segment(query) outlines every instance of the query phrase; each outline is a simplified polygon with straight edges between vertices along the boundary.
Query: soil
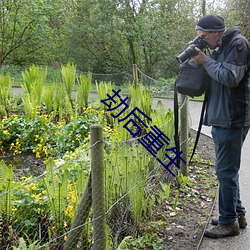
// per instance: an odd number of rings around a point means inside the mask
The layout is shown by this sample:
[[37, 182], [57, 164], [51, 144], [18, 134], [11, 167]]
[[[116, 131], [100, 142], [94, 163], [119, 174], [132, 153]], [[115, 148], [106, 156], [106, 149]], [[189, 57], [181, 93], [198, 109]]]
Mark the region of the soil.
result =
[[22, 176], [28, 177], [32, 175], [33, 176], [38, 176], [42, 174], [45, 170], [45, 166], [43, 162], [43, 159], [40, 159], [36, 158], [34, 154], [28, 153], [24, 153], [17, 155], [13, 156], [13, 152], [8, 152], [1, 156], [0, 155], [0, 160], [4, 160], [5, 164], [8, 165], [12, 165], [14, 174], [15, 180], [19, 180]]
[[[173, 181], [174, 186], [171, 186], [171, 190], [179, 188], [179, 198], [177, 207], [173, 210], [173, 202], [176, 198], [176, 191], [171, 195], [169, 201], [164, 204], [166, 205], [157, 208], [162, 212], [166, 212], [168, 225], [164, 228], [160, 228], [159, 235], [162, 235], [164, 244], [164, 250], [181, 250], [179, 249], [192, 250], [199, 249], [203, 237], [203, 233], [206, 227], [207, 222], [213, 209], [217, 192], [217, 185], [218, 185], [216, 177], [214, 164], [215, 160], [214, 145], [212, 139], [205, 135], [201, 134], [197, 148], [196, 155], [194, 163], [189, 166], [188, 170], [188, 175], [193, 182], [187, 184], [185, 188], [181, 187], [177, 180]], [[195, 132], [191, 130], [191, 138], [195, 138]]]

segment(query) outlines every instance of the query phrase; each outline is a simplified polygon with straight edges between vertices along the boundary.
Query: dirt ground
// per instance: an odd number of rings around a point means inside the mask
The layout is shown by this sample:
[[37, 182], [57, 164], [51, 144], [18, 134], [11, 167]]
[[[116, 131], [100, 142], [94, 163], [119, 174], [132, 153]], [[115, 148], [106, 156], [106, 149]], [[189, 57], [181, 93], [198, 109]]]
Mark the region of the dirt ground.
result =
[[[212, 139], [205, 135], [201, 134], [197, 148], [197, 156], [195, 158], [194, 163], [189, 166], [189, 176], [192, 182], [187, 184], [188, 185], [184, 188], [179, 187], [179, 199], [177, 209], [173, 210], [172, 207], [171, 200], [166, 206], [167, 210], [166, 210], [168, 222], [168, 227], [161, 230], [160, 234], [164, 235], [164, 250], [183, 250], [181, 249], [190, 250], [198, 249], [212, 209], [213, 208], [217, 191], [217, 182], [214, 165], [215, 156], [214, 151], [214, 145]], [[191, 130], [191, 137], [195, 138], [195, 132]], [[175, 199], [176, 195], [172, 195], [172, 199]], [[176, 188], [179, 186], [175, 183]]]

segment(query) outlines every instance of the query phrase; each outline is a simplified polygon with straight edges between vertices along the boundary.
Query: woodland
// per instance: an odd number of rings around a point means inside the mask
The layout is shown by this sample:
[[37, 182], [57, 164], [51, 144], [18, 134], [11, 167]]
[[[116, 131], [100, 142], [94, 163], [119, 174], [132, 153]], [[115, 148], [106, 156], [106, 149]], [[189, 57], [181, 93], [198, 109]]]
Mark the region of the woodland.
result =
[[246, 36], [250, 38], [249, 19], [249, 2], [245, 0], [227, 0], [221, 1], [211, 0], [90, 0], [5, 0], [0, 2], [0, 44], [0, 65], [6, 65], [29, 66], [33, 64], [40, 65], [59, 66], [68, 62], [76, 64], [78, 69], [84, 72], [100, 73], [105, 74], [120, 72], [131, 69], [132, 64], [137, 64], [144, 73], [156, 79], [174, 77], [178, 72], [178, 64], [175, 57], [187, 47], [189, 41], [195, 38], [194, 26], [199, 17], [208, 14], [218, 14], [224, 17], [227, 27], [238, 25]]

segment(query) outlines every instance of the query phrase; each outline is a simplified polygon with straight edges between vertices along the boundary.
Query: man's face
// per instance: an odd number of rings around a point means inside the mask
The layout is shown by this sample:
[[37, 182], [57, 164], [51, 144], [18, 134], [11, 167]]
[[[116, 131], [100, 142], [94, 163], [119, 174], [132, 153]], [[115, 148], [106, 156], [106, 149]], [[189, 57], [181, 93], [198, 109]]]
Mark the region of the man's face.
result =
[[215, 49], [218, 45], [219, 39], [220, 41], [221, 33], [222, 32], [208, 32], [201, 30], [197, 30], [196, 32], [198, 36], [202, 38], [207, 43], [209, 48], [211, 49]]

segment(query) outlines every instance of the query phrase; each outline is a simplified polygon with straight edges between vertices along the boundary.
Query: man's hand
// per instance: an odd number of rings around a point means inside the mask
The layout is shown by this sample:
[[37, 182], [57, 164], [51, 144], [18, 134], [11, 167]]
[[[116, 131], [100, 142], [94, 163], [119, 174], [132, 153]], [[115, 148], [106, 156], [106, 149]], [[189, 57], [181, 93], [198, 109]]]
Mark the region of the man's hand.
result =
[[197, 56], [191, 57], [194, 59], [197, 64], [203, 64], [203, 63], [207, 56], [198, 48], [196, 46], [195, 49], [198, 54]]

